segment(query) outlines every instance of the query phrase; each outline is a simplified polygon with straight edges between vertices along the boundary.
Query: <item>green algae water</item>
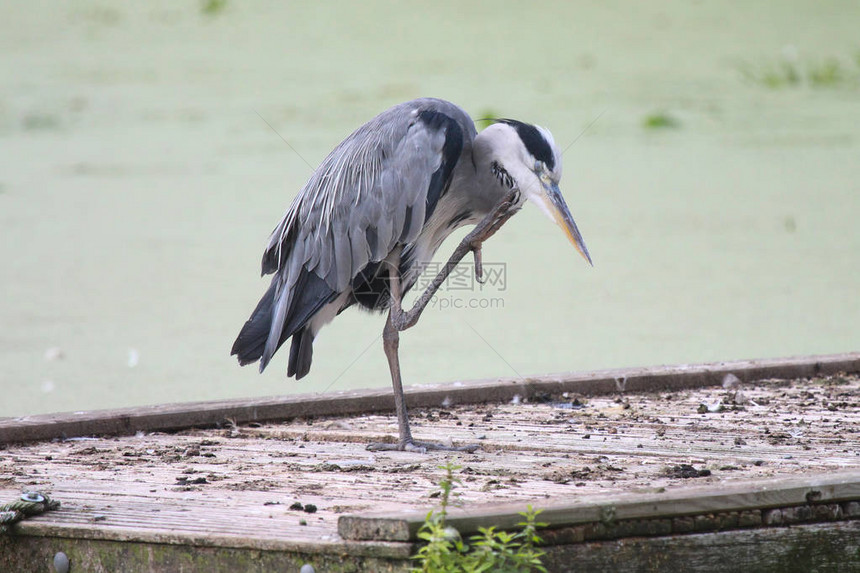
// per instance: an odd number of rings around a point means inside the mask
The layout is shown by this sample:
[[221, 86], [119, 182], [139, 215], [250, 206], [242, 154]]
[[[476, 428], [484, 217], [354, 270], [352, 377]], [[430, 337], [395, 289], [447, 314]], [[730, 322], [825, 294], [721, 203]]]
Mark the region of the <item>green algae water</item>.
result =
[[[259, 260], [269, 233], [321, 158], [353, 129], [390, 105], [422, 95], [454, 100], [475, 118], [509, 116], [549, 127], [565, 153], [562, 189], [596, 263], [591, 269], [534, 206], [528, 206], [483, 248], [493, 281], [478, 289], [466, 271], [452, 278], [416, 327], [402, 334], [401, 355], [406, 384], [589, 369], [851, 351], [860, 348], [860, 46], [860, 4], [845, 2], [608, 2], [591, 5], [551, 3], [241, 3], [6, 2], [0, 10], [0, 416], [246, 396], [315, 392], [390, 385], [380, 337], [384, 317], [351, 309], [320, 333], [311, 374], [299, 383], [286, 378], [286, 356], [278, 354], [264, 376], [228, 356], [233, 340], [268, 283], [259, 277]], [[457, 245], [453, 236], [440, 250], [440, 260]]]

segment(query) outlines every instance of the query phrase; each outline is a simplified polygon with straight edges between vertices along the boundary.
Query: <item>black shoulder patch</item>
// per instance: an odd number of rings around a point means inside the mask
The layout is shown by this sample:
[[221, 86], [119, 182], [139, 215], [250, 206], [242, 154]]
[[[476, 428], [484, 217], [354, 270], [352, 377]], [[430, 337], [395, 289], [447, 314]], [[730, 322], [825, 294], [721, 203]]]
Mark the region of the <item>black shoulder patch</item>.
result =
[[463, 130], [456, 120], [446, 114], [431, 110], [424, 110], [418, 113], [419, 119], [431, 130], [444, 130], [446, 139], [442, 151], [442, 160], [439, 168], [433, 173], [427, 193], [425, 215], [425, 222], [430, 218], [439, 200], [447, 190], [450, 184], [454, 168], [461, 155], [464, 144]]
[[498, 122], [507, 124], [514, 128], [523, 142], [526, 148], [536, 159], [545, 163], [550, 170], [555, 169], [555, 158], [551, 146], [535, 126], [515, 120], [509, 119], [499, 119]]

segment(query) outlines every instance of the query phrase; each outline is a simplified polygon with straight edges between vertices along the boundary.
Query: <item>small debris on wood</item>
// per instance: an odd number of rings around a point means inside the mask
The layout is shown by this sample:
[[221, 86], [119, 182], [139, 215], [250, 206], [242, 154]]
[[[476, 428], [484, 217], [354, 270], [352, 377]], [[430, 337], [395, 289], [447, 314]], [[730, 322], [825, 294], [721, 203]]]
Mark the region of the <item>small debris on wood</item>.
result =
[[206, 477], [199, 477], [193, 479], [185, 476], [181, 476], [176, 478], [176, 485], [193, 485], [204, 484], [209, 483]]
[[714, 413], [722, 412], [724, 409], [723, 404], [718, 401], [711, 404], [700, 403], [696, 409], [697, 413], [701, 414]]
[[711, 471], [707, 469], [697, 469], [691, 465], [687, 464], [681, 464], [665, 468], [663, 475], [672, 478], [682, 478], [684, 479], [711, 476]]

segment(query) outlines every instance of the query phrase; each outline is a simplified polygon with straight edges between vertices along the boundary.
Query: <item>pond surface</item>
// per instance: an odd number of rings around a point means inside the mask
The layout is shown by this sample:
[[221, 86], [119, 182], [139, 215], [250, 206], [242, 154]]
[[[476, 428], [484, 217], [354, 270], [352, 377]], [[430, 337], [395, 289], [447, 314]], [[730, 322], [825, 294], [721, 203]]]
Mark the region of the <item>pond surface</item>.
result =
[[[344, 312], [317, 340], [312, 373], [299, 383], [285, 377], [286, 356], [279, 353], [264, 376], [234, 363], [228, 349], [268, 282], [258, 278], [260, 257], [268, 234], [319, 161], [352, 129], [392, 104], [427, 94], [460, 103], [474, 117], [507, 116], [548, 126], [566, 153], [563, 189], [596, 264], [591, 269], [536, 208], [530, 205], [485, 246], [484, 260], [494, 265], [496, 280], [481, 292], [462, 282], [448, 285], [417, 327], [402, 336], [401, 353], [406, 384], [589, 369], [851, 351], [860, 348], [860, 117], [860, 2], [742, 2], [711, 4], [662, 0], [653, 3], [607, 2], [595, 6], [436, 2], [403, 6], [386, 3], [226, 4], [159, 2], [2, 3], [0, 17], [0, 416], [169, 402], [386, 386], [390, 382], [381, 346], [382, 317], [357, 311]], [[446, 256], [456, 246], [453, 238], [439, 252]]]

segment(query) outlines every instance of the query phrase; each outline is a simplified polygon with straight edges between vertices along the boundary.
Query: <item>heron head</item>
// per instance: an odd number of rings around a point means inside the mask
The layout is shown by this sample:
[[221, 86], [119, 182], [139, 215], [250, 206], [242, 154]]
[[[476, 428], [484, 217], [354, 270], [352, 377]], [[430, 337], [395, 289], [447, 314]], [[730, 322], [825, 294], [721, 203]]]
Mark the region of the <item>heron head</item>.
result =
[[498, 179], [511, 188], [514, 183], [521, 192], [523, 197], [536, 203], [549, 219], [559, 225], [577, 250], [589, 264], [593, 264], [583, 239], [559, 188], [562, 171], [561, 153], [554, 141], [552, 134], [546, 128], [508, 119], [501, 119], [484, 130], [481, 135], [489, 144], [492, 158], [491, 168]]

